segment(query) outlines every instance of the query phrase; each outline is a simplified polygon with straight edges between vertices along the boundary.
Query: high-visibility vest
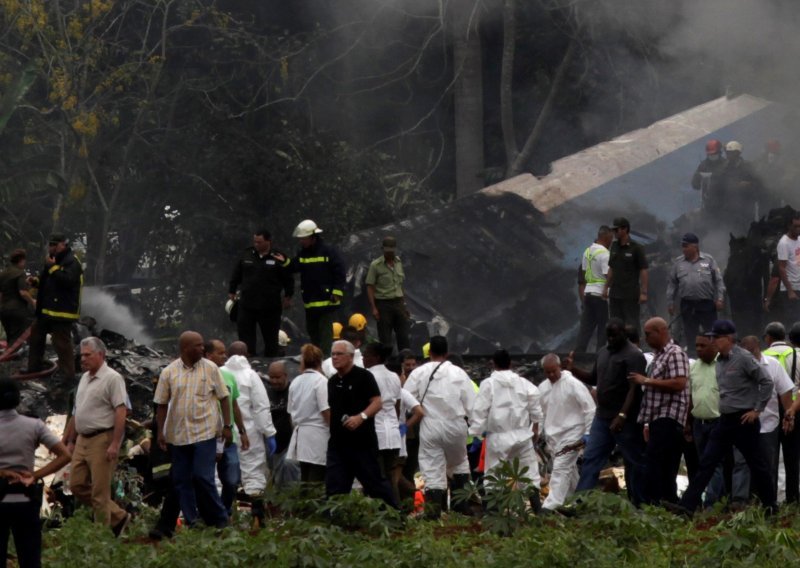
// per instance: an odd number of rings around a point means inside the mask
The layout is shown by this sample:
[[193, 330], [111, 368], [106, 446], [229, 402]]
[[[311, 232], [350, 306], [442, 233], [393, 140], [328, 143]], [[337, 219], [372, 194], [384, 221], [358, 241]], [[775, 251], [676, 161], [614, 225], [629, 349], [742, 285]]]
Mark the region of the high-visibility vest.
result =
[[597, 277], [593, 272], [591, 263], [600, 253], [607, 252], [607, 250], [598, 248], [592, 251], [591, 246], [584, 251], [584, 258], [586, 262], [586, 268], [584, 273], [584, 277], [586, 284], [604, 284], [606, 281], [606, 277], [601, 275]]

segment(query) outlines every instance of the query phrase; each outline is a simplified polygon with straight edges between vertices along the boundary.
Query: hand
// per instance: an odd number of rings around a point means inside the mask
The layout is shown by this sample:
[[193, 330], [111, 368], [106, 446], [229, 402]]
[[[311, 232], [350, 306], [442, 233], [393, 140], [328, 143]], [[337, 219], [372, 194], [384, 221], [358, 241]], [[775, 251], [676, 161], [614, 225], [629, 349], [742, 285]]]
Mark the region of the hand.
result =
[[222, 435], [224, 439], [225, 443], [225, 447], [227, 447], [231, 445], [232, 441], [232, 432], [231, 428], [223, 428]]
[[796, 300], [799, 298], [798, 297], [794, 290], [788, 290], [787, 294], [787, 298], [790, 300]]
[[282, 253], [274, 252], [271, 255], [274, 259], [282, 263], [287, 259], [285, 257]]
[[36, 480], [32, 473], [28, 471], [18, 471], [18, 482], [27, 487], [32, 486], [36, 481]]
[[670, 315], [674, 315], [675, 309], [673, 304], [670, 304], [668, 307], [668, 312]]
[[571, 351], [567, 356], [567, 357], [562, 360], [563, 368], [568, 371], [572, 371], [573, 367], [574, 359], [574, 351]]
[[763, 302], [763, 308], [764, 312], [769, 312], [770, 310], [770, 300], [769, 298], [765, 298]]
[[793, 412], [790, 409], [786, 414], [784, 418], [782, 428], [783, 426], [783, 432], [787, 434], [793, 431], [795, 422], [795, 417]]
[[241, 434], [240, 432], [240, 447], [242, 451], [247, 451], [250, 447], [249, 439], [246, 432], [242, 432]]
[[274, 435], [266, 438], [266, 443], [268, 451], [268, 455], [271, 456], [275, 454], [277, 450], [277, 442]]
[[581, 437], [580, 441], [584, 446], [588, 445], [589, 438], [589, 434], [585, 434]]
[[715, 302], [715, 306], [717, 310], [718, 311], [722, 311], [724, 307], [724, 301], [722, 300], [718, 300], [716, 301]]
[[632, 372], [628, 374], [628, 379], [633, 382], [639, 385], [645, 385], [647, 381], [648, 377], [645, 376], [639, 373]]
[[404, 423], [400, 424], [399, 425], [399, 430], [401, 437], [402, 437], [406, 436], [408, 429], [407, 425]]
[[647, 294], [645, 293], [643, 293], [639, 295], [639, 301], [638, 299], [639, 304], [643, 304], [647, 303]]
[[342, 297], [334, 294], [331, 294], [330, 299], [331, 302], [338, 305], [342, 301]]
[[292, 303], [292, 297], [290, 296], [285, 296], [282, 301], [282, 305], [283, 309], [288, 309], [291, 307]]
[[372, 314], [375, 320], [378, 321], [380, 320], [380, 314], [377, 308], [373, 306], [372, 310]]
[[649, 442], [649, 424], [645, 424], [643, 428], [643, 438], [646, 443]]
[[161, 431], [159, 431], [157, 439], [159, 448], [163, 451], [167, 451], [167, 444], [164, 433]]
[[683, 432], [684, 438], [686, 442], [692, 442], [693, 438], [693, 432], [691, 426], [687, 423], [684, 427]]
[[115, 461], [119, 455], [120, 445], [116, 443], [112, 442], [107, 449], [106, 454], [106, 458], [108, 462]]
[[349, 417], [347, 421], [343, 424], [345, 428], [351, 431], [355, 430], [362, 425], [364, 421], [360, 415], [354, 415]]
[[607, 286], [605, 287], [604, 288], [602, 294], [602, 298], [607, 300], [609, 296], [609, 290]]
[[759, 419], [760, 412], [756, 410], [752, 410], [742, 415], [741, 424], [747, 424], [754, 423]]
[[50, 267], [54, 265], [55, 263], [55, 258], [52, 256], [47, 256], [45, 260], [45, 262], [46, 266]]
[[609, 427], [610, 431], [616, 434], [622, 431], [625, 423], [625, 419], [620, 416], [616, 416], [612, 421]]

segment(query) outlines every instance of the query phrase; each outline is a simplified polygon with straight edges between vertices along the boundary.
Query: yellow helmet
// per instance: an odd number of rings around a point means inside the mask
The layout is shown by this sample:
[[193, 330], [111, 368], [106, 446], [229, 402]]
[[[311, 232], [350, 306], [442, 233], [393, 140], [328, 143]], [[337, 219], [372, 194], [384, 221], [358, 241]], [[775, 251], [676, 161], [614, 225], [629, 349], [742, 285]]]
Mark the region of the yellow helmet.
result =
[[355, 328], [356, 330], [361, 331], [366, 327], [367, 323], [365, 316], [359, 313], [355, 313], [349, 318], [348, 325]]
[[430, 344], [429, 342], [425, 344], [424, 344], [422, 348], [423, 359], [428, 359], [430, 355]]
[[333, 339], [338, 340], [341, 336], [341, 332], [343, 328], [342, 324], [338, 322], [334, 322], [332, 325], [333, 333]]

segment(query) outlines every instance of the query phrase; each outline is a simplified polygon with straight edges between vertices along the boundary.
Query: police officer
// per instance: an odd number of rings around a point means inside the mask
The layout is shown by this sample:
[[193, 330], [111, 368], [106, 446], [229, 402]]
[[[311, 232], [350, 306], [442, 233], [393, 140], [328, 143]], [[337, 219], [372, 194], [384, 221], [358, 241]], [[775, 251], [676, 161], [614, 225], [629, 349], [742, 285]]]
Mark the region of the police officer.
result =
[[681, 241], [683, 255], [675, 259], [668, 279], [667, 294], [668, 310], [670, 314], [680, 313], [683, 323], [684, 341], [689, 343], [689, 351], [695, 356], [693, 340], [698, 334], [698, 329], [702, 326], [704, 332], [709, 331], [713, 323], [717, 318], [717, 312], [723, 308], [725, 286], [718, 265], [712, 256], [699, 250], [699, 239], [695, 233], [685, 233]]
[[290, 259], [278, 251], [272, 249], [270, 232], [262, 228], [254, 233], [252, 246], [244, 250], [235, 264], [229, 287], [229, 297], [234, 300], [238, 288], [241, 294], [237, 316], [237, 328], [239, 340], [246, 342], [250, 355], [256, 355], [256, 326], [260, 327], [264, 343], [264, 356], [275, 357], [279, 355], [278, 336], [281, 321], [282, 309], [289, 306], [294, 289], [294, 280], [288, 268]]

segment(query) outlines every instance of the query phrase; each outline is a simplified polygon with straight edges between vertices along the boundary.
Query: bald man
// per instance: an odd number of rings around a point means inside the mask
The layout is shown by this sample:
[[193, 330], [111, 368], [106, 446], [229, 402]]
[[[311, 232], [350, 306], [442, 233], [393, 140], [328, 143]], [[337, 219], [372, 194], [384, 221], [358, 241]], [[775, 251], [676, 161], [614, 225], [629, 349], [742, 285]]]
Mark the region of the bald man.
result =
[[672, 340], [667, 323], [664, 319], [656, 317], [647, 320], [644, 327], [645, 339], [654, 352], [653, 362], [648, 366], [648, 376], [638, 373], [630, 373], [629, 379], [643, 387], [643, 398], [637, 421], [644, 425], [647, 446], [645, 460], [645, 502], [656, 505], [662, 502], [677, 503], [677, 486], [676, 479], [680, 464], [684, 441], [683, 432], [689, 408], [689, 389], [688, 385], [689, 359], [685, 352]]
[[180, 357], [167, 366], [161, 373], [154, 397], [157, 407], [158, 443], [162, 450], [169, 449], [172, 460], [171, 476], [187, 526], [197, 525], [199, 518], [197, 503], [200, 498], [208, 511], [203, 520], [219, 528], [227, 526], [228, 516], [215, 485], [216, 438], [221, 435], [229, 445], [232, 440], [232, 417], [228, 401], [229, 393], [218, 366], [204, 357], [204, 341], [199, 333], [188, 331], [181, 334], [179, 341]]

